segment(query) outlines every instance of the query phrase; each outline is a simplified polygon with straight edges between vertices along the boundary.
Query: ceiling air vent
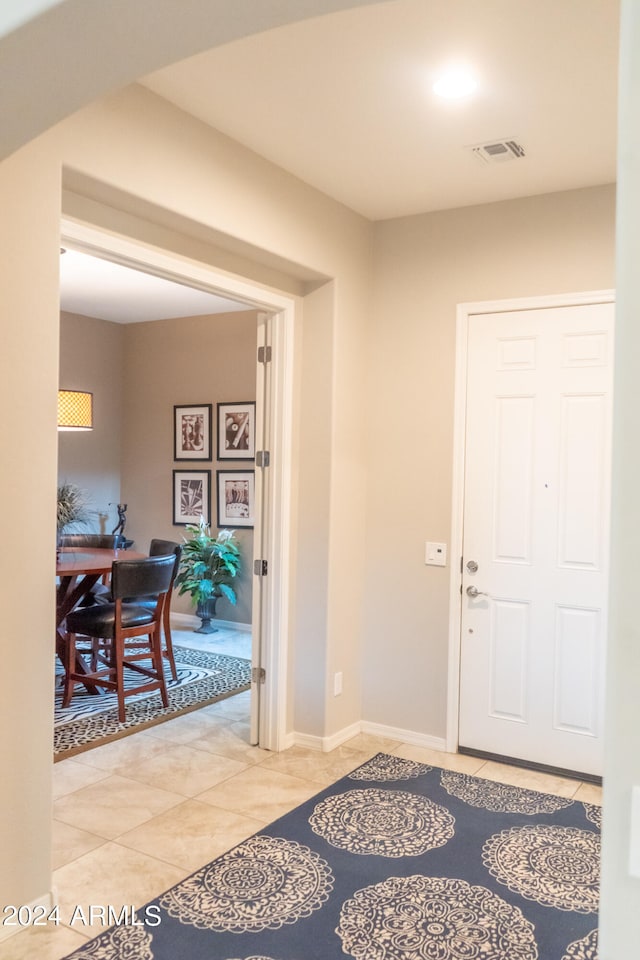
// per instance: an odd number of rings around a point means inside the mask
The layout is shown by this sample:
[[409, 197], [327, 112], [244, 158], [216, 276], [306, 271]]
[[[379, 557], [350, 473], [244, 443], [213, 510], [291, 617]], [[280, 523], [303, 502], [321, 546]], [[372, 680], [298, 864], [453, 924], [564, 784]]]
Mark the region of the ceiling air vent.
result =
[[472, 153], [484, 163], [500, 163], [525, 157], [525, 152], [523, 147], [516, 141], [512, 139], [505, 139], [476, 145], [471, 148]]

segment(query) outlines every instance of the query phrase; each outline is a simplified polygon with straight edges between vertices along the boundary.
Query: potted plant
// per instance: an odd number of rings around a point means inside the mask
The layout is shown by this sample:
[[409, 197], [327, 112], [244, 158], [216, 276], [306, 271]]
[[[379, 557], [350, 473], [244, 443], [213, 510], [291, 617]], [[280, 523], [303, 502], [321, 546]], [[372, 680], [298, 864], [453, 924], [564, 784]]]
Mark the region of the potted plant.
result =
[[196, 612], [202, 622], [196, 633], [214, 633], [216, 629], [210, 622], [215, 615], [218, 598], [224, 597], [235, 605], [237, 597], [231, 582], [237, 575], [241, 565], [240, 554], [233, 530], [222, 529], [215, 538], [211, 535], [210, 528], [203, 516], [197, 525], [187, 525], [188, 536], [184, 538], [184, 544], [179, 571], [176, 581], [179, 595], [189, 593], [196, 607]]
[[65, 530], [72, 524], [87, 524], [91, 518], [90, 501], [87, 492], [75, 484], [65, 481], [57, 487], [57, 545], [59, 545], [60, 539]]

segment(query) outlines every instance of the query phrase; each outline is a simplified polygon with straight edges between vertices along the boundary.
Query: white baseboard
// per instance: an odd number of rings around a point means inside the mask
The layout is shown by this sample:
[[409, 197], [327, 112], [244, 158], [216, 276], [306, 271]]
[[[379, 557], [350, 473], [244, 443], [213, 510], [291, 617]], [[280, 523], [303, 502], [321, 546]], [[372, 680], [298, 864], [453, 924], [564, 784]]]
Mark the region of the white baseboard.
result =
[[361, 732], [361, 725], [359, 721], [348, 727], [343, 729], [337, 733], [328, 737], [321, 737], [294, 732], [291, 736], [294, 745], [301, 746], [321, 752], [325, 753], [333, 750]]
[[[45, 894], [24, 905], [20, 905], [21, 914], [20, 918], [16, 917], [16, 926], [5, 925], [12, 919], [7, 912], [8, 908], [4, 906], [3, 925], [0, 929], [0, 942], [3, 942], [15, 935], [29, 928], [28, 918], [32, 918], [38, 921], [38, 925], [48, 925], [46, 919], [53, 909], [57, 902], [56, 892], [52, 890]], [[33, 914], [37, 908], [37, 914]]]
[[323, 752], [329, 752], [335, 749], [362, 732], [362, 722], [358, 721], [330, 736], [323, 738], [322, 747]]
[[293, 731], [286, 733], [281, 742], [280, 751], [286, 750], [293, 746], [297, 744], [296, 735]]
[[323, 747], [323, 738], [311, 735], [293, 732], [287, 735], [285, 750], [292, 746], [298, 746], [317, 751], [322, 753]]
[[445, 738], [440, 738], [412, 731], [369, 722], [364, 720], [361, 725], [361, 732], [372, 735], [389, 739], [398, 740], [414, 745], [442, 752], [446, 752], [446, 742]]
[[[171, 612], [171, 624], [177, 628], [186, 629], [195, 629], [198, 625], [201, 619], [194, 615], [177, 612]], [[216, 618], [215, 622], [223, 629], [228, 629], [251, 633], [251, 624], [229, 621]]]
[[359, 721], [330, 736], [322, 737], [295, 732], [287, 736], [285, 749], [293, 745], [301, 746], [321, 752], [330, 752], [361, 733], [372, 735], [387, 739], [396, 740], [434, 750], [445, 752], [446, 748], [446, 742], [444, 738], [439, 738], [413, 731], [373, 723], [366, 721]]

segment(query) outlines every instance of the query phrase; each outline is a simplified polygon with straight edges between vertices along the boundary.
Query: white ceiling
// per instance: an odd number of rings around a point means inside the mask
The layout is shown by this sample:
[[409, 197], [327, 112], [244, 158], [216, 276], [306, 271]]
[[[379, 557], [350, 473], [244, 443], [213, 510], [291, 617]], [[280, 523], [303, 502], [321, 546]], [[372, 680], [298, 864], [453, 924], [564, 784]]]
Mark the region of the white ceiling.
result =
[[[616, 107], [618, 0], [389, 0], [281, 27], [218, 47], [143, 78], [143, 85], [373, 221], [381, 219], [614, 182], [616, 165]], [[196, 291], [70, 252], [62, 257], [62, 309], [124, 322], [243, 309]], [[430, 90], [438, 70], [452, 61], [465, 61], [475, 70], [480, 85], [468, 101], [440, 101]], [[513, 138], [525, 148], [525, 158], [487, 165], [471, 153], [472, 145]]]
[[[372, 220], [612, 182], [615, 178], [618, 0], [391, 0], [277, 28], [221, 46], [143, 78], [148, 88]], [[478, 92], [465, 102], [444, 102], [431, 93], [431, 84], [441, 67], [454, 59], [468, 62], [478, 74]], [[468, 151], [473, 144], [513, 137], [525, 147], [526, 159], [486, 166]]]
[[246, 310], [250, 308], [246, 305], [133, 269], [123, 265], [67, 248], [60, 260], [60, 301], [62, 310], [81, 315], [119, 323], [133, 323]]

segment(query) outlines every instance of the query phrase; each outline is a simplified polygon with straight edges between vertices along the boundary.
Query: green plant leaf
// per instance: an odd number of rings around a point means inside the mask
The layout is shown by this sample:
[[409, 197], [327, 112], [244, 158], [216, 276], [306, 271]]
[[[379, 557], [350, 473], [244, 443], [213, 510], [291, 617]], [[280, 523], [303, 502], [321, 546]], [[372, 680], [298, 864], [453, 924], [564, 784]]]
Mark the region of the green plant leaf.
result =
[[235, 538], [235, 531], [227, 529], [220, 530], [216, 538], [211, 537], [210, 529], [202, 517], [199, 523], [187, 526], [179, 573], [176, 579], [179, 595], [189, 593], [195, 603], [212, 596], [224, 596], [234, 605], [237, 601], [236, 591], [230, 586], [230, 581], [237, 576], [241, 569], [241, 559], [240, 550]]
[[235, 590], [227, 584], [221, 583], [219, 585], [219, 589], [222, 595], [228, 599], [231, 603], [235, 605], [237, 600]]

